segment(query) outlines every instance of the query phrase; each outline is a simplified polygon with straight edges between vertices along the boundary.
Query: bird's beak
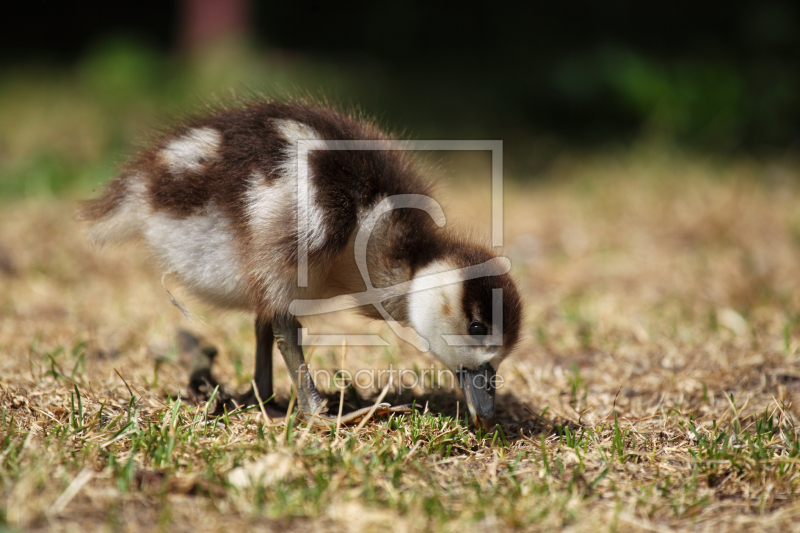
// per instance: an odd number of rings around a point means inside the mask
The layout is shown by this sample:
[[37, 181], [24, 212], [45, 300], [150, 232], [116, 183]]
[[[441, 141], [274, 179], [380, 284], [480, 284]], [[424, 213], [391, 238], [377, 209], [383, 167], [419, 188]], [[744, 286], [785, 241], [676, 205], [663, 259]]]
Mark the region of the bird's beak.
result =
[[459, 373], [460, 385], [464, 393], [472, 422], [479, 428], [490, 430], [494, 427], [494, 414], [495, 380], [496, 371], [489, 363], [485, 363], [472, 370], [462, 369]]

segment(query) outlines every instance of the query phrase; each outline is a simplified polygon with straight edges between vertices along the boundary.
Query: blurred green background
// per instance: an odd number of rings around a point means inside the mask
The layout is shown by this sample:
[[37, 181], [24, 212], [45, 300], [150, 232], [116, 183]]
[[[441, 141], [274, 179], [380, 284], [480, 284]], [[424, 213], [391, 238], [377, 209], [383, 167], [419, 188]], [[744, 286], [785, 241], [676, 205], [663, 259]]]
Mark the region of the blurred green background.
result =
[[81, 194], [112, 176], [116, 165], [147, 138], [147, 132], [184, 111], [193, 111], [212, 101], [264, 91], [275, 95], [306, 94], [361, 108], [392, 129], [422, 139], [504, 139], [508, 171], [516, 179], [534, 179], [564, 152], [630, 149], [643, 143], [728, 157], [744, 153], [757, 158], [797, 158], [800, 151], [800, 10], [793, 2], [672, 2], [668, 4], [578, 2], [510, 7], [498, 5], [475, 9], [434, 2], [379, 3], [356, 1], [341, 5], [319, 2], [270, 3], [241, 0], [186, 0], [163, 2], [147, 0], [135, 3], [61, 3], [42, 1], [17, 5], [0, 36], [0, 199], [45, 194]]

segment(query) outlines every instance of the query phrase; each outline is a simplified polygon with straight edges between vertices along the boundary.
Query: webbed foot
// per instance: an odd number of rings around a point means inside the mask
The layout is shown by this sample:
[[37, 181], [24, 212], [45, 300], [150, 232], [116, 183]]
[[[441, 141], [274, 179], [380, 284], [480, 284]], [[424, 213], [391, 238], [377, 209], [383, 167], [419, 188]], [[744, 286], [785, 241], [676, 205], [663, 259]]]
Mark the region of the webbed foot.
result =
[[188, 394], [191, 399], [198, 404], [212, 400], [213, 395], [214, 408], [209, 411], [215, 416], [222, 413], [226, 408], [230, 411], [235, 408], [234, 395], [218, 382], [213, 376], [211, 370], [218, 351], [214, 346], [203, 342], [200, 338], [185, 330], [180, 330], [178, 334], [178, 345], [181, 358], [188, 359], [191, 369], [188, 387]]

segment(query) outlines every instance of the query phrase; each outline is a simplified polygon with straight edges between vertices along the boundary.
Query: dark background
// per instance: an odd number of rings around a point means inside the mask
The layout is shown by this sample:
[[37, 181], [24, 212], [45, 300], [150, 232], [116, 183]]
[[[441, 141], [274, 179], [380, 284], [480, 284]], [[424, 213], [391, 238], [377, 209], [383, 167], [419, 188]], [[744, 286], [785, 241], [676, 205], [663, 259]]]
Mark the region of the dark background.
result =
[[[520, 6], [493, 5], [477, 9], [436, 2], [387, 3], [356, 1], [344, 3], [322, 2], [255, 2], [243, 5], [231, 26], [218, 31], [242, 33], [253, 48], [278, 54], [284, 61], [313, 61], [348, 81], [329, 90], [323, 76], [312, 89], [346, 102], [355, 102], [395, 127], [404, 128], [420, 136], [463, 138], [503, 138], [520, 158], [534, 139], [556, 145], [593, 146], [628, 142], [648, 135], [698, 150], [779, 153], [800, 148], [800, 11], [791, 2], [602, 2], [530, 3]], [[205, 0], [174, 2], [157, 1], [82, 3], [40, 1], [15, 3], [0, 35], [1, 62], [6, 68], [34, 64], [67, 69], [105, 43], [124, 40], [165, 61], [158, 78], [169, 77], [170, 66], [216, 35], [192, 36], [190, 11]]]

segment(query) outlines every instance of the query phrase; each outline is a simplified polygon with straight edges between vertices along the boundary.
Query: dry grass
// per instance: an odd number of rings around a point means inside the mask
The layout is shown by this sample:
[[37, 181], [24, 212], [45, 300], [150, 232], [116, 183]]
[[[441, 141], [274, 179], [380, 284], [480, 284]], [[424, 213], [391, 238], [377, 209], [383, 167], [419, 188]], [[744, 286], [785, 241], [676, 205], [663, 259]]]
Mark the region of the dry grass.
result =
[[[457, 418], [456, 392], [421, 389], [411, 392], [427, 413], [332, 432], [266, 424], [255, 410], [211, 420], [202, 407], [177, 400], [189, 373], [175, 346], [175, 330], [187, 325], [159, 287], [160, 274], [134, 249], [92, 252], [72, 219], [73, 203], [45, 200], [3, 205], [0, 215], [0, 529], [55, 530], [121, 529], [210, 530], [257, 527], [268, 530], [491, 530], [569, 528], [576, 531], [793, 530], [800, 519], [795, 493], [800, 479], [800, 443], [797, 433], [800, 345], [800, 191], [790, 167], [742, 162], [723, 164], [644, 151], [623, 156], [560, 160], [546, 181], [530, 188], [507, 183], [506, 241], [526, 298], [526, 339], [518, 353], [501, 368], [506, 384], [498, 396], [502, 434], [477, 435]], [[241, 389], [250, 381], [254, 346], [249, 318], [189, 305], [208, 323], [194, 328], [222, 350], [216, 376]], [[397, 345], [389, 350], [350, 349], [346, 367], [429, 367], [430, 359]], [[484, 187], [444, 186], [454, 212], [489, 221]], [[313, 367], [337, 368], [339, 352], [319, 349], [311, 357]], [[288, 400], [288, 375], [277, 360], [278, 398]], [[342, 318], [316, 325], [322, 333], [359, 323]], [[378, 390], [358, 391], [367, 402]]]

